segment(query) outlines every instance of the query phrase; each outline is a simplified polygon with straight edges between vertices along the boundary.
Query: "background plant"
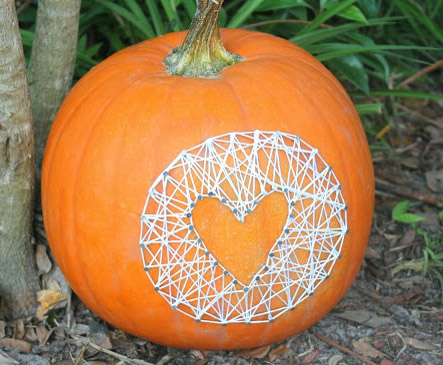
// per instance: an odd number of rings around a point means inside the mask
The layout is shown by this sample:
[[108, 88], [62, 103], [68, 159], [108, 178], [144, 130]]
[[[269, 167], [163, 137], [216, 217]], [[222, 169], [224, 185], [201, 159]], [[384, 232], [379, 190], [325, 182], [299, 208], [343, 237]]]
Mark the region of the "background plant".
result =
[[[402, 262], [394, 267], [393, 273], [403, 270], [409, 270], [421, 272], [423, 276], [432, 275], [438, 280], [442, 291], [441, 302], [443, 305], [443, 233], [437, 234], [430, 234], [425, 230], [419, 226], [419, 222], [423, 221], [425, 217], [409, 212], [410, 202], [406, 200], [397, 204], [392, 211], [392, 219], [398, 222], [410, 225], [424, 241], [423, 256], [420, 258]], [[443, 219], [443, 209], [439, 214], [439, 218]]]
[[[225, 27], [242, 27], [267, 32], [286, 38], [304, 48], [329, 66], [338, 76], [352, 84], [351, 90], [356, 89], [355, 97], [386, 95], [390, 75], [397, 74], [407, 77], [425, 66], [434, 63], [443, 56], [441, 45], [443, 41], [443, 2], [432, 0], [417, 1], [413, 0], [295, 0], [233, 0], [226, 3], [221, 18], [221, 24]], [[173, 31], [186, 30], [195, 12], [195, 0], [83, 0], [80, 21], [79, 44], [77, 58], [76, 76], [79, 77], [107, 56], [129, 45]], [[35, 2], [20, 13], [23, 41], [28, 55], [32, 44], [36, 7]], [[379, 111], [379, 107], [361, 107], [362, 112]], [[391, 91], [391, 95], [405, 95]], [[414, 97], [423, 97], [424, 95], [416, 93]]]
[[[363, 121], [373, 151], [394, 149], [382, 136], [384, 132], [393, 125], [393, 115], [398, 112], [396, 103], [406, 97], [443, 100], [433, 79], [426, 73], [418, 79], [418, 88], [409, 88], [404, 81], [427, 67], [436, 67], [443, 58], [443, 1], [437, 0], [226, 0], [221, 17], [221, 26], [226, 27], [239, 27], [266, 32], [285, 38], [299, 45], [325, 63], [344, 84], [354, 101]], [[113, 53], [132, 44], [173, 31], [186, 30], [195, 12], [195, 0], [82, 0], [75, 79], [79, 78], [99, 62]], [[432, 272], [441, 280], [441, 239], [435, 239], [422, 230], [419, 234], [423, 241], [423, 257], [420, 262], [423, 273]], [[37, 0], [23, 2], [19, 17], [26, 58], [29, 59], [34, 35]], [[405, 223], [413, 223], [416, 228], [420, 217], [407, 212], [409, 205], [403, 202], [393, 210], [393, 219]], [[415, 222], [405, 222], [401, 219], [415, 219]]]

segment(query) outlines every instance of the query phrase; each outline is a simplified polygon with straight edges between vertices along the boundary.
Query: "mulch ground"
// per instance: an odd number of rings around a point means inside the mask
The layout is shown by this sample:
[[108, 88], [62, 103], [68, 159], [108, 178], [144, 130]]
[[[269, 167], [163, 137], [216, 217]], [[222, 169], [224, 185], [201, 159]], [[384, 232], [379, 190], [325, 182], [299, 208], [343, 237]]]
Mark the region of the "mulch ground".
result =
[[[385, 100], [393, 112], [390, 130], [374, 122], [374, 126], [382, 131], [377, 138], [371, 137], [377, 185], [376, 205], [372, 232], [365, 260], [356, 281], [336, 308], [312, 328], [283, 342], [248, 351], [214, 352], [168, 348], [133, 337], [108, 325], [91, 313], [69, 290], [47, 251], [40, 217], [37, 213], [35, 226], [37, 261], [42, 277], [44, 291], [40, 295], [41, 306], [36, 317], [9, 322], [0, 318], [0, 364], [195, 364], [326, 364], [330, 365], [349, 364], [410, 364], [443, 364], [443, 329], [442, 290], [435, 274], [423, 275], [423, 250], [426, 246], [424, 233], [435, 242], [434, 252], [443, 252], [443, 230], [442, 219], [439, 215], [443, 207], [443, 104], [436, 101], [404, 99], [396, 104], [392, 101]], [[425, 218], [416, 227], [392, 220], [392, 209], [403, 200], [410, 200], [409, 212]], [[68, 300], [60, 293], [68, 294]]]

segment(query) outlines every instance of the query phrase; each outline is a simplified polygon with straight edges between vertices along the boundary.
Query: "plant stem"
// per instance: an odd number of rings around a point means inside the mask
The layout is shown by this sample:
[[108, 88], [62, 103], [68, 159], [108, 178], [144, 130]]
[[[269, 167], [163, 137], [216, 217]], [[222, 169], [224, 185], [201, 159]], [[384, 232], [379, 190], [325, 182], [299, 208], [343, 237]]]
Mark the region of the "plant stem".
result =
[[241, 61], [242, 57], [231, 53], [226, 50], [221, 40], [219, 28], [219, 14], [224, 0], [197, 0], [197, 5], [196, 14], [191, 24], [190, 28], [182, 46], [173, 49], [172, 53], [166, 58], [164, 62], [167, 67], [167, 72], [172, 75], [190, 77], [216, 77], [225, 68]]

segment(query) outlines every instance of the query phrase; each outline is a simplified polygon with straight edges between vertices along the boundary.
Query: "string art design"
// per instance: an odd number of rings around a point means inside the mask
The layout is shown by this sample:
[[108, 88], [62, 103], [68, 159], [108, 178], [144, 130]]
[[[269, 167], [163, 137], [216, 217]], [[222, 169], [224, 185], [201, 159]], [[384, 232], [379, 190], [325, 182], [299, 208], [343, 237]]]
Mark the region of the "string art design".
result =
[[[323, 159], [317, 150], [296, 136], [290, 134], [277, 132], [252, 131], [230, 133], [211, 138], [179, 155], [155, 181], [149, 191], [141, 219], [140, 246], [145, 270], [156, 291], [175, 309], [199, 322], [207, 322], [224, 324], [271, 322], [288, 310], [292, 310], [301, 302], [314, 293], [315, 289], [328, 277], [340, 253], [347, 230], [347, 210], [339, 182], [333, 170]], [[230, 209], [240, 222], [258, 205], [261, 199], [274, 192], [283, 193], [288, 203], [288, 216], [283, 230], [269, 252], [267, 259], [249, 283], [243, 283], [222, 266], [206, 247], [193, 224], [192, 211], [198, 201], [207, 197], [216, 198]]]

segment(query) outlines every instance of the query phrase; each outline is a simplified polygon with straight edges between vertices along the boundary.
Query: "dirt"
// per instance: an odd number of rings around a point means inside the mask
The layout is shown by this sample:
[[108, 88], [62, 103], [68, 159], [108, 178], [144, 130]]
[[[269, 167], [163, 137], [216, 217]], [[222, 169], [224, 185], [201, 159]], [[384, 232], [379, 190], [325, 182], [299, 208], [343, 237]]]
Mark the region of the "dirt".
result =
[[[403, 99], [395, 105], [389, 100], [383, 100], [394, 110], [391, 128], [386, 128], [383, 135], [369, 137], [373, 152], [377, 186], [376, 203], [372, 232], [365, 260], [355, 282], [336, 308], [310, 329], [283, 342], [248, 351], [212, 352], [168, 348], [133, 337], [105, 323], [90, 312], [70, 291], [48, 254], [40, 215], [36, 216], [37, 261], [45, 290], [40, 297], [42, 305], [36, 317], [10, 322], [0, 319], [0, 364], [195, 364], [326, 364], [330, 365], [349, 364], [410, 364], [443, 364], [443, 329], [442, 290], [436, 274], [423, 275], [423, 250], [427, 247], [424, 234], [435, 241], [434, 253], [442, 252], [443, 232], [441, 213], [443, 205], [443, 105], [433, 101]], [[403, 200], [410, 200], [408, 212], [425, 218], [415, 225], [398, 222], [392, 218], [393, 208]], [[385, 125], [375, 118], [369, 127], [381, 131]]]

